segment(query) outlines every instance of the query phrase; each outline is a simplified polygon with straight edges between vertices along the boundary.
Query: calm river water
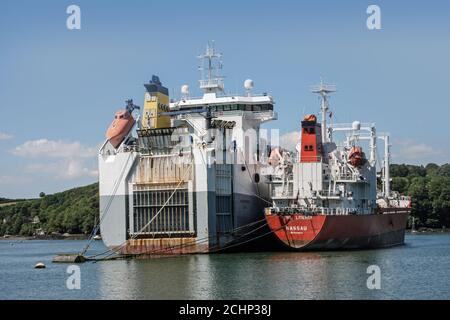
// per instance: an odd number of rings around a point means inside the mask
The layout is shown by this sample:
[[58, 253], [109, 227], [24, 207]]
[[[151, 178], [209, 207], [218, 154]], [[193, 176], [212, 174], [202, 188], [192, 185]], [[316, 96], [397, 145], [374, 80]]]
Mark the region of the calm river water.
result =
[[[78, 252], [84, 245], [86, 241], [0, 241], [0, 299], [450, 299], [450, 234], [425, 234], [421, 235], [407, 235], [406, 245], [391, 249], [367, 251], [310, 253], [266, 253], [199, 255], [160, 258], [147, 260], [112, 261], [81, 264], [81, 290], [69, 290], [66, 285], [68, 265], [52, 264], [51, 259], [58, 252]], [[378, 265], [381, 270], [381, 290], [369, 290], [366, 284], [368, 276], [367, 269], [370, 265]], [[93, 244], [89, 254], [101, 253], [105, 248], [100, 240]], [[47, 265], [47, 269], [34, 269], [34, 265], [41, 260]]]

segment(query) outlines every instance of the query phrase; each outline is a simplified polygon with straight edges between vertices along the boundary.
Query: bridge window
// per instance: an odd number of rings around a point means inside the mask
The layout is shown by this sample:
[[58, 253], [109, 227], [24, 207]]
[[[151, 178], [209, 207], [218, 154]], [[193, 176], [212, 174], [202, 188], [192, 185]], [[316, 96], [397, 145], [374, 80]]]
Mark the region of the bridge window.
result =
[[229, 104], [227, 105], [217, 105], [211, 106], [211, 110], [214, 111], [231, 111], [235, 110], [248, 111], [260, 112], [261, 111], [268, 111], [273, 110], [273, 105], [271, 104], [259, 104], [255, 105], [249, 104]]

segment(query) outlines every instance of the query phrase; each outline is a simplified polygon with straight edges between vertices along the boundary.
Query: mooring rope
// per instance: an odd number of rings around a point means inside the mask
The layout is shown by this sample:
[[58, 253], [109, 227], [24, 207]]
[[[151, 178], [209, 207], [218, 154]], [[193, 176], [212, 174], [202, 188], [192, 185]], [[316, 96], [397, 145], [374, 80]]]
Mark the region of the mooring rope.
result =
[[[136, 254], [139, 255], [145, 255], [157, 253], [164, 253], [168, 251], [171, 251], [175, 249], [183, 249], [187, 247], [193, 246], [204, 242], [209, 241], [210, 238], [214, 238], [217, 236], [212, 234], [203, 238], [197, 239], [194, 240], [189, 243], [186, 243], [174, 246], [170, 246], [166, 248], [158, 249], [152, 251], [148, 251], [144, 253]], [[240, 230], [262, 222], [266, 219], [265, 218], [260, 220], [256, 221], [250, 223], [230, 230], [224, 233], [226, 233], [233, 234]]]
[[[139, 233], [140, 233], [146, 229], [147, 227], [151, 225], [156, 218], [163, 210], [167, 205], [178, 190], [182, 183], [185, 182], [185, 178], [189, 172], [192, 166], [192, 161], [189, 166], [185, 171], [182, 177], [172, 193], [168, 198], [161, 208], [158, 211], [153, 218], [136, 233], [129, 239], [123, 242], [123, 243], [116, 247], [108, 250], [103, 253], [97, 255], [95, 256], [99, 256], [105, 254], [109, 252], [112, 252], [112, 254], [115, 254], [127, 244], [129, 240], [135, 240]], [[93, 257], [88, 257], [91, 258]]]
[[[167, 200], [152, 219], [143, 227], [129, 239], [128, 239], [121, 244], [96, 255], [86, 257], [87, 260], [96, 261], [102, 261], [153, 254], [160, 253], [162, 254], [175, 249], [183, 249], [187, 247], [197, 245], [201, 243], [209, 241], [209, 239], [217, 235], [209, 235], [203, 238], [197, 239], [189, 243], [180, 244], [175, 246], [169, 246], [165, 248], [161, 248], [143, 253], [119, 255], [121, 256], [110, 258], [115, 254], [120, 254], [119, 251], [131, 240], [135, 240], [141, 232], [148, 228], [167, 205], [181, 185], [185, 180], [186, 175], [192, 167], [192, 161], [175, 189]], [[254, 233], [267, 225], [267, 221], [265, 224], [250, 231], [229, 242], [223, 247], [219, 248], [220, 245], [213, 246], [213, 251], [209, 248], [207, 252], [217, 252], [241, 245], [242, 245], [277, 231], [285, 227], [285, 225], [279, 229], [275, 230], [245, 241], [241, 243], [235, 243], [240, 239]], [[266, 220], [264, 217], [262, 220], [255, 221], [243, 226], [238, 227], [227, 232], [228, 233], [234, 233], [239, 230], [246, 228]], [[248, 166], [244, 157], [244, 162], [250, 178], [251, 182], [255, 186], [259, 194], [259, 189], [253, 180]], [[273, 204], [266, 199], [265, 199], [255, 192], [249, 191], [257, 198], [271, 205]], [[91, 239], [81, 255], [83, 255], [87, 250], [93, 239]], [[244, 188], [246, 187], [236, 181], [235, 182], [239, 185]], [[105, 213], [98, 224], [99, 227], [101, 221], [105, 217]], [[106, 257], [96, 258], [105, 255]], [[205, 162], [205, 161], [202, 157], [202, 161]]]
[[263, 234], [250, 239], [239, 243], [231, 244], [235, 241], [230, 241], [230, 245], [218, 249], [214, 251], [210, 251], [210, 253], [215, 253], [229, 249], [234, 247], [243, 245], [247, 243], [251, 242], [264, 237], [271, 234], [276, 232], [285, 228], [287, 224], [286, 224], [282, 226], [281, 227], [274, 230], [270, 230], [269, 232]]
[[102, 215], [99, 220], [99, 221], [94, 227], [89, 237], [88, 242], [81, 252], [80, 253], [81, 257], [82, 256], [86, 253], [90, 246], [99, 228], [101, 223], [106, 216], [109, 211], [110, 207], [119, 187], [129, 161], [131, 157], [132, 154], [131, 151], [121, 171], [121, 173], [114, 185], [112, 195], [109, 200]]
[[[187, 247], [193, 246], [201, 243], [209, 241], [210, 238], [215, 238], [217, 235], [208, 235], [206, 237], [194, 240], [189, 243], [180, 244], [175, 246], [170, 246], [140, 253], [134, 254], [128, 254], [123, 256], [133, 257], [149, 255], [154, 254], [162, 254], [166, 253], [175, 249], [183, 249]], [[262, 222], [266, 220], [264, 218], [236, 228], [227, 231], [227, 233], [234, 233], [238, 231], [249, 227]], [[93, 256], [87, 257], [87, 259], [92, 260], [98, 261], [109, 260], [107, 259], [117, 252], [112, 252], [108, 255], [103, 258], [93, 259], [99, 256], [109, 253], [111, 249], [100, 254]], [[238, 238], [239, 239], [260, 229], [262, 227], [259, 227], [243, 235]], [[266, 224], [262, 225], [265, 226]]]

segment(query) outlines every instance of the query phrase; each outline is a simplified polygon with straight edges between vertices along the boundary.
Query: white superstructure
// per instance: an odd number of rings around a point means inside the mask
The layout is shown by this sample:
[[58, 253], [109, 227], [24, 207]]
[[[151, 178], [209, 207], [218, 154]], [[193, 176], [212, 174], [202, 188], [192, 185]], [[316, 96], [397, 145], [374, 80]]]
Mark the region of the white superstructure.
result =
[[[390, 190], [389, 166], [390, 162], [389, 137], [388, 133], [377, 136], [375, 124], [356, 121], [350, 124], [337, 124], [327, 125], [327, 119], [329, 115], [329, 94], [337, 91], [335, 86], [324, 84], [322, 80], [319, 85], [312, 87], [312, 92], [318, 94], [321, 99], [321, 123], [317, 123], [317, 118], [313, 115], [306, 116], [302, 122], [301, 135], [301, 146], [297, 152], [277, 150], [271, 157], [275, 159], [270, 168], [266, 172], [271, 186], [272, 210], [276, 212], [304, 212], [305, 214], [344, 215], [374, 214], [382, 207], [407, 207], [410, 199], [397, 197]], [[380, 138], [385, 141], [382, 182], [384, 187], [382, 193], [377, 193], [377, 142]], [[362, 148], [365, 141], [368, 145], [369, 155], [367, 158]], [[341, 135], [342, 141], [336, 141], [336, 135]]]

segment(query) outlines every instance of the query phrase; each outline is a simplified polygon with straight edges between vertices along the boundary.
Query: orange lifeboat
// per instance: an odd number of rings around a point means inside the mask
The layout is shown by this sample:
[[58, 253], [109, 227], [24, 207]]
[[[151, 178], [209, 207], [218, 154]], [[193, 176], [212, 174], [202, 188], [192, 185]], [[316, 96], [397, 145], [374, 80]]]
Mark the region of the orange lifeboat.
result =
[[125, 110], [120, 110], [115, 113], [115, 117], [113, 121], [108, 129], [106, 134], [106, 138], [110, 141], [114, 148], [118, 148], [123, 141], [136, 123], [136, 121], [132, 115], [133, 109], [139, 109], [139, 107], [134, 105], [132, 100], [127, 101], [127, 106]]
[[304, 121], [308, 122], [312, 122], [316, 123], [317, 121], [317, 117], [315, 115], [311, 114], [310, 115], [306, 115], [304, 118]]
[[365, 157], [361, 147], [357, 147], [355, 146], [353, 147], [352, 147], [349, 153], [349, 163], [353, 166], [358, 168], [362, 166], [365, 162]]

